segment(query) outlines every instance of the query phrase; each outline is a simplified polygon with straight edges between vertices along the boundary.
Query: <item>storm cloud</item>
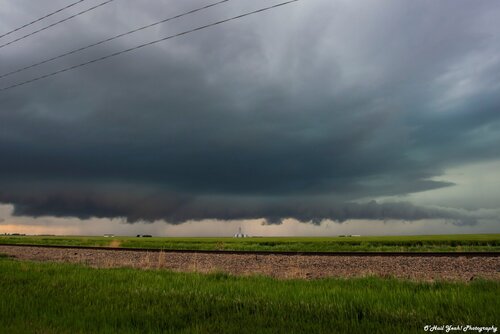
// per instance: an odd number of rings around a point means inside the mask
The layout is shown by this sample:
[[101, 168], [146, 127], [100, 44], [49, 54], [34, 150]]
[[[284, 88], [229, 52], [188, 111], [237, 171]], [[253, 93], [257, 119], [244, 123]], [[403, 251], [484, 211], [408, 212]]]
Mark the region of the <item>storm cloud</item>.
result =
[[[422, 206], [411, 202], [382, 202], [378, 199], [456, 186], [448, 180], [436, 180], [449, 168], [499, 159], [500, 131], [500, 34], [496, 23], [500, 18], [500, 4], [496, 1], [421, 1], [417, 2], [304, 0], [278, 9], [185, 36], [40, 81], [0, 93], [0, 202], [14, 204], [15, 214], [35, 216], [123, 217], [130, 221], [163, 219], [171, 223], [208, 219], [267, 219], [272, 223], [288, 217], [304, 221], [363, 219], [377, 220], [396, 219], [406, 220], [443, 219], [471, 225], [479, 219], [500, 219], [496, 211], [485, 212], [480, 204], [476, 208]], [[0, 50], [1, 73], [5, 72], [211, 2], [207, 1], [143, 1], [119, 0], [87, 15]], [[235, 1], [1, 80], [0, 88], [145, 42], [272, 4], [268, 1]], [[0, 8], [0, 31], [6, 31], [50, 11], [47, 5], [18, 0]], [[52, 1], [51, 9], [62, 7], [68, 1]]]

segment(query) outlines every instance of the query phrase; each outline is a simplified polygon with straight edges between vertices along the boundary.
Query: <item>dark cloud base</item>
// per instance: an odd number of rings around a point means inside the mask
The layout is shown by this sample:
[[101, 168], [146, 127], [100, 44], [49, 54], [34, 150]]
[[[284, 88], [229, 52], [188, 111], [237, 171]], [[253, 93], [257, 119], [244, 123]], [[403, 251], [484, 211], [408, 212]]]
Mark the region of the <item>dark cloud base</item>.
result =
[[464, 210], [418, 206], [406, 202], [380, 203], [373, 201], [366, 203], [342, 203], [332, 201], [290, 198], [273, 199], [230, 197], [192, 197], [169, 193], [154, 193], [142, 194], [138, 191], [97, 192], [93, 191], [73, 193], [67, 191], [54, 193], [46, 191], [32, 192], [28, 195], [22, 192], [14, 196], [0, 193], [0, 202], [14, 203], [14, 215], [23, 216], [34, 216], [77, 217], [83, 219], [96, 218], [123, 218], [129, 222], [164, 220], [168, 223], [177, 224], [192, 220], [215, 219], [219, 220], [266, 219], [268, 224], [279, 224], [283, 219], [293, 218], [299, 221], [317, 224], [326, 219], [342, 222], [352, 219], [379, 220], [397, 220], [412, 221], [430, 219], [445, 219], [464, 225], [472, 225], [477, 223], [478, 215]]

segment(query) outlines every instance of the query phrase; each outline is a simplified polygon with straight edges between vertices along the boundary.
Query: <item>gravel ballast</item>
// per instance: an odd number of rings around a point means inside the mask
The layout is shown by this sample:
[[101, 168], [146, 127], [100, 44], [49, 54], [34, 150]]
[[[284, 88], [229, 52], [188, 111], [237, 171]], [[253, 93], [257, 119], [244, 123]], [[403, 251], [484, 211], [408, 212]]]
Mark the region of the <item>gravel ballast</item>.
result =
[[127, 267], [150, 269], [160, 268], [183, 272], [224, 272], [237, 275], [265, 275], [285, 279], [301, 278], [306, 279], [315, 279], [329, 277], [358, 277], [372, 275], [383, 277], [394, 277], [406, 279], [431, 281], [440, 280], [468, 281], [479, 278], [500, 280], [500, 257], [466, 256], [401, 256], [313, 255], [247, 254], [219, 254], [201, 253], [131, 251], [121, 250], [70, 249], [9, 246], [0, 245], [0, 252], [21, 260], [65, 262], [78, 263], [100, 268]]

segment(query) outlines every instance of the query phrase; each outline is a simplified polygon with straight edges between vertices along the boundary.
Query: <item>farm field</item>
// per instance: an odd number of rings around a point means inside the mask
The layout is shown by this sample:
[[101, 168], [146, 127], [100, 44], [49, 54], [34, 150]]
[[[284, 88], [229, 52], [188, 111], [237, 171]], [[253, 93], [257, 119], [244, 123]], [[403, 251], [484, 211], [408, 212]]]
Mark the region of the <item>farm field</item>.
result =
[[62, 245], [71, 246], [90, 246], [133, 248], [193, 250], [270, 251], [325, 252], [348, 251], [400, 251], [410, 252], [414, 251], [425, 252], [486, 251], [500, 251], [500, 234], [478, 234], [476, 235], [436, 235], [418, 236], [356, 237], [264, 237], [242, 238], [186, 238], [164, 237], [143, 238], [131, 237], [103, 237], [67, 236], [63, 237], [55, 236], [0, 236], [0, 244]]
[[498, 320], [500, 282], [477, 280], [467, 283], [438, 282], [428, 283], [369, 277], [352, 279], [292, 280], [280, 280], [264, 277], [237, 277], [221, 273], [205, 274], [174, 273], [166, 270], [108, 269], [95, 269], [79, 265], [18, 261], [0, 255], [0, 332], [5, 333], [303, 333], [422, 333], [425, 325], [441, 324], [484, 326], [493, 326]]

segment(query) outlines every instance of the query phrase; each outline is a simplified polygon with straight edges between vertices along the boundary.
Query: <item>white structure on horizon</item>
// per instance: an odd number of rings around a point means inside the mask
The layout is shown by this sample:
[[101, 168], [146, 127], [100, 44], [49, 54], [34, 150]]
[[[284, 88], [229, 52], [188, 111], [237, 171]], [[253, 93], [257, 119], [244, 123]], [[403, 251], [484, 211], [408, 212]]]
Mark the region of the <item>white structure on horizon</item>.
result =
[[236, 238], [244, 238], [249, 237], [248, 235], [243, 233], [241, 227], [239, 227], [238, 233], [237, 233], [233, 236]]

